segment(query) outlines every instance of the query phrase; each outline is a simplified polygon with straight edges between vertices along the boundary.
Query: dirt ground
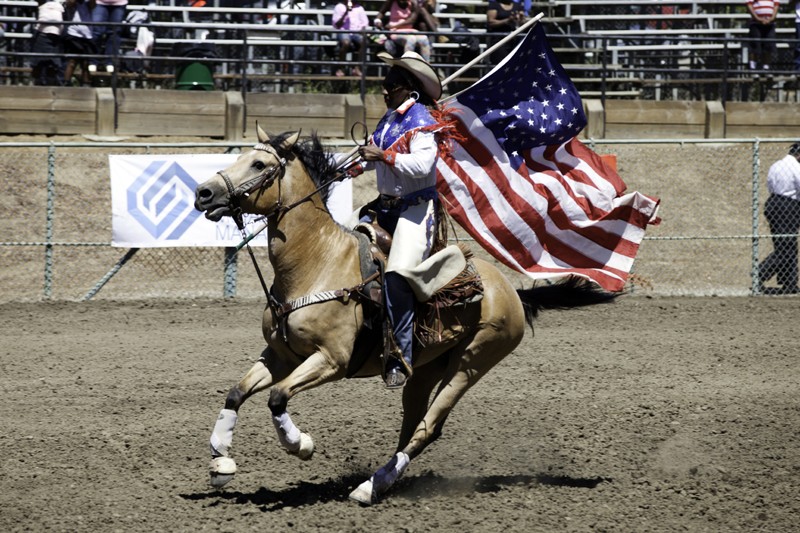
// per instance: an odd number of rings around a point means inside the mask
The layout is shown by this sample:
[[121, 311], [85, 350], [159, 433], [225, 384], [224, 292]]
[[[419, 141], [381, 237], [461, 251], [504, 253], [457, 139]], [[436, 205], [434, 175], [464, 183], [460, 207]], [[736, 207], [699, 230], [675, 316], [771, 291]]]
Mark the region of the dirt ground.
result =
[[268, 416], [265, 395], [253, 398], [242, 408], [232, 451], [240, 469], [236, 479], [222, 492], [208, 487], [208, 437], [227, 391], [259, 355], [261, 301], [174, 301], [9, 303], [0, 305], [0, 407], [3, 413], [0, 522], [1, 531], [449, 531], [770, 531], [795, 531], [800, 509], [800, 411], [798, 407], [798, 305], [794, 298], [653, 298], [632, 295], [604, 308], [545, 312], [519, 348], [470, 391], [449, 418], [443, 437], [414, 462], [394, 490], [377, 506], [363, 507], [347, 500], [347, 493], [392, 455], [399, 427], [400, 392], [385, 390], [378, 379], [344, 381], [297, 396], [289, 405], [294, 421], [316, 439], [317, 453], [306, 463], [281, 451]]

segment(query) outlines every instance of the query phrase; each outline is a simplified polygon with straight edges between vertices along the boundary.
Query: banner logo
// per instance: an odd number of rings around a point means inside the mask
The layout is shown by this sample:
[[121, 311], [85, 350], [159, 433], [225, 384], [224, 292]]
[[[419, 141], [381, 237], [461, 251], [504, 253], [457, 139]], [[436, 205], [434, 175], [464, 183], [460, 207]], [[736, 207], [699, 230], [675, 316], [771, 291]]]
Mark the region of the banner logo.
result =
[[152, 161], [127, 189], [127, 211], [153, 238], [160, 239], [164, 236], [168, 240], [178, 239], [202, 214], [194, 209], [196, 180], [175, 161]]

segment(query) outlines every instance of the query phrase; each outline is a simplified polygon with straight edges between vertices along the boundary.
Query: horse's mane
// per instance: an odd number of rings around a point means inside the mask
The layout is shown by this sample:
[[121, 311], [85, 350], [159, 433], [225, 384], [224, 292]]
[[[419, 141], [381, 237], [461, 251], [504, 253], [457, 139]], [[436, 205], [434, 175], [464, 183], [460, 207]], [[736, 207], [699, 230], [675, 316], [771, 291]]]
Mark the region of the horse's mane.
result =
[[[299, 139], [290, 152], [297, 157], [304, 166], [316, 187], [320, 186], [331, 181], [336, 171], [336, 165], [332, 157], [325, 148], [315, 131], [309, 137]], [[280, 153], [280, 147], [286, 138], [292, 135], [292, 132], [285, 132], [270, 138], [270, 145]], [[330, 187], [325, 187], [319, 191], [325, 203], [328, 199]]]

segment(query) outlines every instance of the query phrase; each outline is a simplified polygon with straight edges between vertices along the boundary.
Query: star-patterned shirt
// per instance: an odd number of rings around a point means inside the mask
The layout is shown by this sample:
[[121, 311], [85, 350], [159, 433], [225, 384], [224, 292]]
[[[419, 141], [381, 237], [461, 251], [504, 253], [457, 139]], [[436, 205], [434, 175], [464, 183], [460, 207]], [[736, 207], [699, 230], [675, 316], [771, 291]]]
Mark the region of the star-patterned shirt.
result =
[[372, 142], [385, 151], [385, 161], [367, 165], [367, 169], [374, 168], [377, 176], [378, 193], [394, 196], [404, 196], [423, 189], [436, 186], [436, 164], [438, 157], [438, 147], [434, 131], [438, 128], [438, 124], [424, 105], [416, 103], [403, 112], [403, 106], [397, 110], [389, 110], [381, 120], [372, 136]]

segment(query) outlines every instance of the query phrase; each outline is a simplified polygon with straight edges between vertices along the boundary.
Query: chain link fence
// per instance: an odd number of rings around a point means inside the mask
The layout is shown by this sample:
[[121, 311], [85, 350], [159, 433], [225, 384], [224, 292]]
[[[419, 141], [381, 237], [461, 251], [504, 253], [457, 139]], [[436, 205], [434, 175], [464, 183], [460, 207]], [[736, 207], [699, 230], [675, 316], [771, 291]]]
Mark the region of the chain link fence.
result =
[[[110, 246], [112, 225], [108, 154], [168, 154], [221, 153], [242, 148], [228, 143], [0, 143], [0, 164], [5, 171], [0, 176], [0, 207], [4, 212], [0, 242], [0, 301], [166, 298], [264, 298], [262, 287], [246, 253], [234, 255], [224, 248], [154, 248], [131, 251]], [[791, 225], [783, 223], [786, 207], [773, 206], [768, 223], [763, 208], [768, 199], [767, 174], [771, 165], [787, 156], [792, 139], [714, 141], [700, 140], [597, 141], [588, 143], [597, 153], [616, 154], [619, 172], [630, 189], [661, 198], [661, 225], [650, 227], [639, 253], [628, 288], [635, 294], [670, 295], [741, 295], [777, 293], [796, 285], [798, 215], [793, 203]], [[374, 179], [367, 173], [354, 181], [354, 205], [361, 205], [374, 197]], [[269, 285], [271, 278], [266, 248], [253, 248]], [[531, 284], [524, 276], [501, 267], [517, 286]], [[781, 251], [764, 264], [774, 245]], [[489, 258], [473, 242], [472, 249], [481, 257]], [[466, 232], [456, 230], [456, 237], [466, 240]], [[759, 264], [762, 268], [764, 287], [759, 284]], [[343, 151], [350, 147], [344, 144], [330, 148]]]

